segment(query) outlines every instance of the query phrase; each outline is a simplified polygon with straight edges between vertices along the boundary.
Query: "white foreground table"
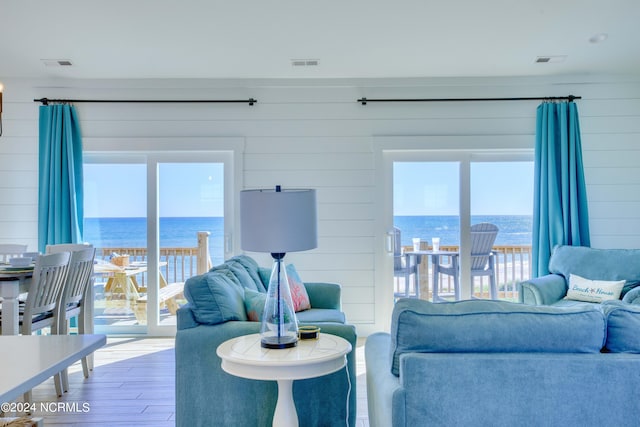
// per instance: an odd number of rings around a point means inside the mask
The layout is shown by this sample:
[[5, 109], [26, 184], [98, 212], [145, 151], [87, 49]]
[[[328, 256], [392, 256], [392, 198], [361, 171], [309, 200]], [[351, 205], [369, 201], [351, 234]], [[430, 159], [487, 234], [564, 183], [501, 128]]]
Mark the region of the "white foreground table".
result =
[[29, 336], [0, 336], [0, 366], [2, 370], [0, 377], [0, 402], [9, 402], [19, 397], [25, 392], [33, 388], [83, 357], [102, 347], [106, 342], [106, 335], [52, 335], [44, 336], [33, 335]]
[[298, 427], [298, 419], [292, 393], [293, 380], [317, 377], [330, 374], [343, 368], [346, 364], [346, 356], [351, 350], [351, 344], [343, 338], [328, 334], [321, 333], [318, 340], [299, 340], [297, 346], [289, 349], [266, 349], [261, 347], [259, 333], [235, 338], [222, 343], [217, 350], [217, 354], [222, 360], [221, 368], [226, 372], [239, 377], [260, 380], [278, 380], [278, 396], [273, 421], [273, 427]]

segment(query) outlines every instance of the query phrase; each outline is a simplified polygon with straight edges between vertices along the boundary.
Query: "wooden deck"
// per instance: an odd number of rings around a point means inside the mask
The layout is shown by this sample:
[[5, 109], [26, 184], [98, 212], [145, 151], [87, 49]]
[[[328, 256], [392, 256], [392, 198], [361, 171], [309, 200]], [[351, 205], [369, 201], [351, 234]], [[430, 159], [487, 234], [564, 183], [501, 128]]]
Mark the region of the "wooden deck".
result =
[[[531, 269], [532, 249], [530, 245], [494, 245], [493, 250], [496, 255], [496, 279], [498, 290], [498, 299], [518, 301], [517, 283], [531, 278]], [[420, 265], [420, 280], [421, 298], [429, 299], [432, 293], [431, 257], [423, 257], [424, 261]], [[475, 296], [481, 298], [489, 298], [489, 282], [488, 277], [475, 277]], [[453, 296], [453, 283], [452, 276], [440, 275], [441, 290], [440, 294]], [[440, 245], [440, 250], [457, 252], [460, 247], [451, 245], [445, 246]], [[403, 279], [397, 279], [394, 285], [398, 291], [405, 288]], [[411, 245], [402, 248], [403, 252], [412, 251]], [[430, 249], [423, 241], [421, 249], [426, 250]]]

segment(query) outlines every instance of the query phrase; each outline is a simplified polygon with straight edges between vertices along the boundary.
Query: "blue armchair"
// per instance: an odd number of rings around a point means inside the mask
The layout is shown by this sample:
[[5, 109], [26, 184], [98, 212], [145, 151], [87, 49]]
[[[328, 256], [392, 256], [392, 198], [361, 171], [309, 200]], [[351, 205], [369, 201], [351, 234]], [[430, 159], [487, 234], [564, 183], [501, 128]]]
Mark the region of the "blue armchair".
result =
[[553, 250], [549, 263], [550, 274], [519, 283], [519, 294], [520, 302], [533, 305], [557, 305], [564, 306], [582, 304], [581, 302], [564, 299], [567, 294], [569, 278], [571, 274], [594, 280], [603, 280], [608, 281], [625, 280], [626, 282], [621, 295], [622, 301], [630, 303], [640, 303], [640, 259], [640, 249], [597, 249], [586, 247], [557, 245]]

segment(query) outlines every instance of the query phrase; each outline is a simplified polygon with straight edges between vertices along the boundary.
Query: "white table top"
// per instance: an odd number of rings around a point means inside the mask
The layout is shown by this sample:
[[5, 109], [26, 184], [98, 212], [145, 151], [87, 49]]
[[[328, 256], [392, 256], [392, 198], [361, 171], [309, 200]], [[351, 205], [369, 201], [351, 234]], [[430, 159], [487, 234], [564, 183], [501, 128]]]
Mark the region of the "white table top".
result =
[[331, 334], [321, 333], [318, 340], [299, 340], [296, 347], [285, 349], [266, 349], [261, 347], [259, 334], [246, 335], [229, 340], [221, 344], [217, 350], [217, 354], [222, 360], [222, 367], [225, 372], [244, 378], [266, 380], [292, 380], [310, 378], [325, 375], [337, 371], [346, 365], [346, 356], [351, 350], [351, 344], [343, 338]]
[[0, 402], [10, 402], [81, 358], [95, 351], [106, 343], [106, 335], [75, 335], [19, 336], [13, 335], [11, 336], [0, 336], [0, 391]]

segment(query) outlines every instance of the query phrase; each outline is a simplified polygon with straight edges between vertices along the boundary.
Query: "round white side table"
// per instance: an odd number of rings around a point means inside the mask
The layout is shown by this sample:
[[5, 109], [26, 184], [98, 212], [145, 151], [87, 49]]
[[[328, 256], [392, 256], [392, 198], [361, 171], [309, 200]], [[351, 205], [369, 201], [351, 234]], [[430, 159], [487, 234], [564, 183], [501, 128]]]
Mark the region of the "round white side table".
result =
[[264, 380], [276, 380], [278, 384], [278, 396], [273, 421], [273, 427], [298, 427], [298, 419], [292, 392], [293, 380], [304, 379], [322, 376], [338, 371], [346, 365], [346, 356], [352, 349], [351, 344], [343, 338], [329, 334], [321, 333], [318, 340], [299, 340], [296, 347], [285, 349], [266, 349], [261, 347], [259, 334], [242, 336], [223, 342], [217, 349], [217, 354], [222, 360], [221, 366], [224, 371], [232, 375], [249, 379]]

